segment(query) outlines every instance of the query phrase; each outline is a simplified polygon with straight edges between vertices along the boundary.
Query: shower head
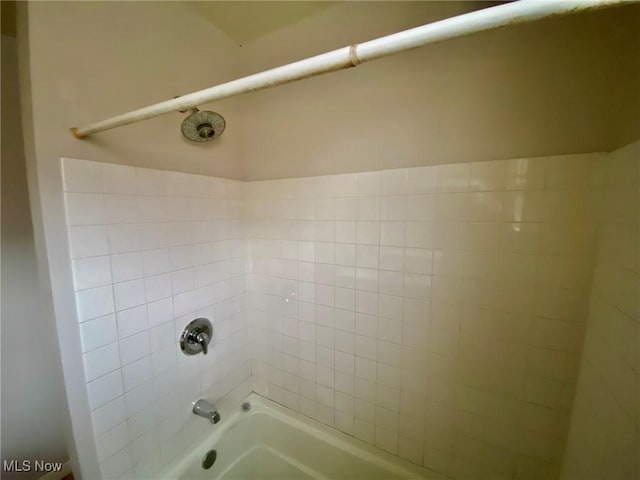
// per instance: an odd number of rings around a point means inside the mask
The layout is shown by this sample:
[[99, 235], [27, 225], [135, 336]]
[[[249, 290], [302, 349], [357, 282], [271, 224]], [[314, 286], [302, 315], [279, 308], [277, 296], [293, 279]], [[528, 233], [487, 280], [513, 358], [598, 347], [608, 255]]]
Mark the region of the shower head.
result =
[[182, 133], [185, 138], [191, 141], [198, 142], [207, 142], [220, 136], [225, 129], [226, 123], [223, 117], [216, 112], [208, 111], [200, 111], [196, 108], [193, 108], [190, 115], [185, 118], [182, 123], [181, 128]]

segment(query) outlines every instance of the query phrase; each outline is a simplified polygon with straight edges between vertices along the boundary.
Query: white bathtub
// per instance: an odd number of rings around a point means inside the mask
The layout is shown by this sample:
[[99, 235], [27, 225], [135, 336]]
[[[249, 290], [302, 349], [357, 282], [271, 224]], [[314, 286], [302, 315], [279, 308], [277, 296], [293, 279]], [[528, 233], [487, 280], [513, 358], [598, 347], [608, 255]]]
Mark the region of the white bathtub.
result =
[[[188, 455], [160, 473], [159, 478], [176, 480], [197, 479], [283, 479], [382, 479], [425, 478], [442, 480], [446, 477], [388, 454], [274, 403], [252, 392], [244, 401], [249, 402], [251, 406], [250, 412], [242, 412], [239, 404], [233, 413], [212, 428], [212, 433]], [[207, 470], [202, 467], [202, 459], [211, 448], [216, 450], [217, 458], [213, 466]]]

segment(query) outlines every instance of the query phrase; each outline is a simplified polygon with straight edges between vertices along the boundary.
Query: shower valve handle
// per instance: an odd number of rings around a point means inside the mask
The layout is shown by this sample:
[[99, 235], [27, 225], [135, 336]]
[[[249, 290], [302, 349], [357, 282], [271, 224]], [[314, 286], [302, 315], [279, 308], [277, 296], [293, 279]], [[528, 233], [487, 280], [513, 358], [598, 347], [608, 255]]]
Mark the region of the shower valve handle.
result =
[[208, 353], [208, 349], [209, 337], [206, 333], [202, 332], [196, 336], [196, 340], [201, 346], [203, 354], [207, 354]]
[[187, 355], [194, 355], [199, 353], [208, 354], [208, 346], [212, 339], [212, 326], [210, 321], [205, 318], [196, 318], [187, 325], [182, 332], [180, 339], [180, 344], [182, 352]]

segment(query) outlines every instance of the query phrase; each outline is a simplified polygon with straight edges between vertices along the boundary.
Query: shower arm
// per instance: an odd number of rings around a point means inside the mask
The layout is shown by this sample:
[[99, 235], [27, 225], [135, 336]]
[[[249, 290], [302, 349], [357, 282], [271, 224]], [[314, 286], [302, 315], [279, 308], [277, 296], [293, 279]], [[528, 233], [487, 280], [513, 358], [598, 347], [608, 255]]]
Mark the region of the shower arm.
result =
[[79, 140], [99, 132], [141, 121], [175, 111], [189, 109], [208, 102], [268, 88], [326, 73], [353, 67], [366, 62], [448, 39], [497, 28], [541, 19], [552, 16], [590, 10], [623, 3], [633, 3], [639, 0], [520, 0], [514, 2], [484, 9], [449, 18], [322, 54], [221, 84], [109, 118], [83, 127], [71, 128], [72, 134]]

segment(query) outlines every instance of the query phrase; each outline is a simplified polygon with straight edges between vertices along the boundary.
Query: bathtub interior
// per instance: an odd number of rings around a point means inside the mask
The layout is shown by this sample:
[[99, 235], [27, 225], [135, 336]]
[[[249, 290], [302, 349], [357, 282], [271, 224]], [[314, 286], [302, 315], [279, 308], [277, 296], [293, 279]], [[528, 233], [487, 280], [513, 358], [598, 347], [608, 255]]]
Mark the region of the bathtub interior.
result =
[[[182, 463], [183, 467], [176, 467], [177, 475], [171, 477], [183, 480], [212, 479], [369, 479], [416, 478], [445, 479], [446, 477], [388, 454], [294, 412], [252, 393], [246, 400], [252, 404], [251, 412], [243, 413], [239, 410], [221, 423], [222, 429], [209, 437]], [[201, 463], [204, 454], [211, 449], [216, 449], [217, 460], [210, 469], [203, 469]]]
[[296, 462], [289, 458], [284, 457], [278, 452], [266, 447], [254, 447], [239, 459], [227, 470], [221, 476], [226, 480], [236, 480], [271, 479], [275, 480], [282, 479], [314, 479], [313, 474], [300, 465], [296, 466]]

